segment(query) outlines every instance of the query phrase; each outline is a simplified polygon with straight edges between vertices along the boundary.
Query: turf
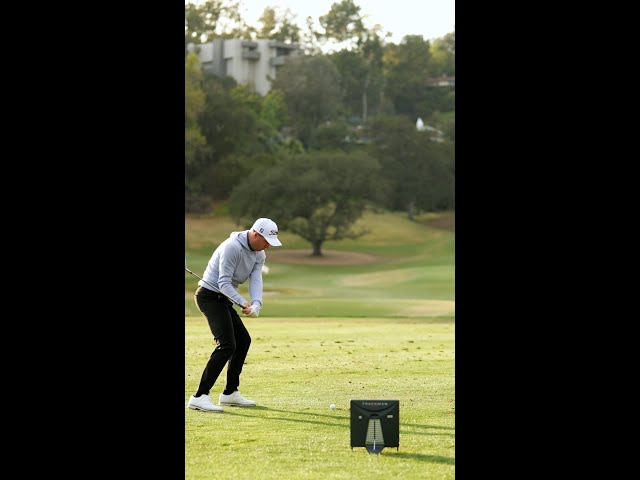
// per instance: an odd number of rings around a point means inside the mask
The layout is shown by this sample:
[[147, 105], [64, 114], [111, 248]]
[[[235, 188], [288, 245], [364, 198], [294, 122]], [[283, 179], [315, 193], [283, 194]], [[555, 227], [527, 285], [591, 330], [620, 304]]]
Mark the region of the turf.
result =
[[[214, 345], [205, 320], [199, 317], [186, 317], [185, 479], [226, 478], [230, 470], [236, 479], [323, 479], [454, 478], [455, 459], [454, 348], [454, 325], [452, 319], [428, 318], [306, 318], [298, 320], [284, 317], [264, 317], [244, 320], [254, 339], [241, 378], [240, 392], [258, 402], [257, 407], [225, 407], [224, 413], [207, 413], [186, 408], [188, 397], [195, 391], [203, 367]], [[350, 448], [350, 399], [400, 399], [400, 448], [385, 448], [380, 455], [371, 455], [362, 447]], [[210, 396], [216, 400], [221, 388], [214, 386]], [[328, 409], [331, 403], [338, 405], [335, 410]]]
[[[267, 251], [268, 274], [263, 275], [265, 304], [259, 318], [244, 320], [253, 340], [241, 379], [240, 392], [259, 403], [256, 407], [225, 407], [224, 413], [207, 413], [187, 409], [188, 397], [194, 392], [214, 343], [206, 322], [196, 308], [193, 299], [197, 279], [185, 272], [185, 479], [235, 478], [240, 479], [422, 479], [426, 478], [453, 479], [455, 475], [455, 333], [455, 237], [452, 214], [431, 214], [410, 222], [403, 213], [367, 212], [355, 227], [367, 227], [370, 232], [356, 240], [324, 243], [324, 251], [366, 256], [367, 262], [331, 263], [309, 258], [309, 262], [299, 261], [312, 251], [304, 240], [284, 230], [278, 234], [285, 246]], [[400, 448], [385, 448], [380, 455], [369, 455], [362, 446], [351, 450], [349, 400], [359, 398], [395, 398], [400, 400]], [[213, 249], [233, 231], [243, 229], [226, 217], [185, 218], [185, 258], [190, 269], [201, 276]], [[210, 394], [215, 401], [223, 388], [225, 370]], [[240, 286], [240, 292], [248, 298], [247, 285]], [[336, 410], [329, 410], [330, 403], [338, 405]]]

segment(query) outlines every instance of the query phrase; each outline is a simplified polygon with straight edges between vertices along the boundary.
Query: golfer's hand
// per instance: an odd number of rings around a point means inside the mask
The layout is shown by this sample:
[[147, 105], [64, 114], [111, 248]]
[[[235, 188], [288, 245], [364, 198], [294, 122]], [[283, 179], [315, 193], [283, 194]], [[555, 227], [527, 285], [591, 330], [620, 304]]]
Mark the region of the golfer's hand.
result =
[[248, 315], [251, 313], [251, 306], [247, 303], [246, 303], [240, 307], [243, 314]]
[[260, 307], [261, 309], [260, 304], [256, 303], [250, 306], [248, 316], [252, 318], [257, 318], [259, 315]]

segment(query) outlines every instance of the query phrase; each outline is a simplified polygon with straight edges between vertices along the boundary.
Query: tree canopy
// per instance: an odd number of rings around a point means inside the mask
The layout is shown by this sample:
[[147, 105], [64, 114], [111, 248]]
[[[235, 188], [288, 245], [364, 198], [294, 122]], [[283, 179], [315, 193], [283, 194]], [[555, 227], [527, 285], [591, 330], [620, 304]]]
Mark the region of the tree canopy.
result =
[[356, 238], [366, 232], [353, 230], [353, 224], [362, 214], [367, 203], [379, 200], [379, 165], [376, 159], [363, 153], [337, 153], [315, 152], [297, 156], [291, 156], [273, 166], [256, 168], [242, 183], [235, 185], [229, 199], [230, 214], [240, 223], [250, 224], [257, 217], [266, 216], [276, 219], [280, 229], [291, 231], [309, 242], [314, 256], [322, 256], [322, 244], [328, 240], [340, 240], [346, 238]]
[[[354, 0], [335, 1], [327, 13], [319, 17], [320, 30], [315, 28], [313, 19], [308, 16], [306, 32], [295, 25], [293, 12], [266, 7], [257, 26], [248, 26], [241, 17], [237, 0], [211, 0], [197, 4], [185, 3], [185, 44], [208, 42], [216, 38], [263, 38], [285, 42], [300, 43], [305, 55], [287, 57], [271, 81], [271, 90], [265, 95], [259, 95], [248, 85], [239, 84], [231, 77], [202, 72], [197, 54], [185, 47], [185, 211], [203, 213], [211, 210], [213, 202], [226, 201], [235, 218], [252, 220], [259, 216], [278, 217], [279, 225], [297, 233], [312, 245], [313, 253], [320, 256], [323, 242], [358, 235], [351, 228], [368, 202], [393, 210], [404, 210], [410, 219], [420, 212], [455, 208], [455, 86], [444, 82], [455, 75], [455, 32], [427, 41], [420, 35], [406, 35], [399, 44], [389, 42], [380, 25], [370, 28], [365, 25], [366, 14]], [[336, 45], [332, 53], [323, 53], [317, 46]], [[424, 119], [424, 129], [417, 129], [416, 118]]]
[[282, 92], [292, 126], [297, 136], [305, 146], [308, 146], [313, 129], [326, 122], [336, 118], [342, 95], [340, 84], [340, 75], [335, 65], [326, 56], [303, 56], [292, 58], [281, 67], [276, 78], [272, 84], [272, 88]]
[[453, 162], [453, 146], [447, 141], [434, 141], [429, 132], [416, 130], [415, 125], [402, 116], [378, 116], [367, 129], [374, 140], [370, 145], [370, 152], [381, 163], [381, 173], [388, 185], [388, 194], [384, 203], [390, 210], [405, 210], [409, 218], [413, 218], [418, 210], [434, 211], [453, 207], [453, 180], [455, 172]]

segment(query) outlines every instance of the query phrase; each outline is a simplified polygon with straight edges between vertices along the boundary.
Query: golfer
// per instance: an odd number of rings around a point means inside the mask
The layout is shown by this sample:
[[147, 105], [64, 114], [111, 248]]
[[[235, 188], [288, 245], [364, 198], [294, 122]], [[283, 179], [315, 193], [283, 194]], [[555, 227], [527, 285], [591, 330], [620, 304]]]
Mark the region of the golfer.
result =
[[[188, 408], [209, 412], [223, 412], [222, 405], [247, 406], [255, 406], [256, 402], [243, 397], [238, 390], [240, 383], [240, 376], [251, 342], [251, 337], [229, 298], [242, 306], [242, 313], [249, 317], [258, 317], [263, 301], [262, 268], [266, 259], [265, 250], [272, 246], [282, 246], [278, 238], [278, 228], [275, 222], [268, 218], [258, 218], [250, 230], [231, 233], [229, 238], [223, 241], [213, 253], [194, 296], [196, 305], [207, 321], [217, 345], [206, 364], [197, 390], [188, 401]], [[209, 395], [211, 389], [227, 363], [226, 385], [218, 400], [218, 405], [213, 404]], [[249, 292], [251, 303], [243, 298], [237, 290], [238, 286], [249, 279]]]

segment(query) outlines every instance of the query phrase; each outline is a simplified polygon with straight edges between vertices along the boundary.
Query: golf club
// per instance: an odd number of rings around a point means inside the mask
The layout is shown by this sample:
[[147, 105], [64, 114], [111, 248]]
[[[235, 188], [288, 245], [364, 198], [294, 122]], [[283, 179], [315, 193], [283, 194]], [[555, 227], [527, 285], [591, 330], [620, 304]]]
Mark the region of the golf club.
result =
[[[185, 270], [192, 275], [203, 281], [213, 288], [215, 289], [215, 288], [212, 284], [205, 280], [201, 277], [196, 274], [186, 267], [186, 261], [185, 264]], [[221, 293], [227, 297], [233, 303], [243, 308], [243, 305], [239, 304], [239, 303], [232, 299], [222, 292], [218, 292], [216, 293]]]

